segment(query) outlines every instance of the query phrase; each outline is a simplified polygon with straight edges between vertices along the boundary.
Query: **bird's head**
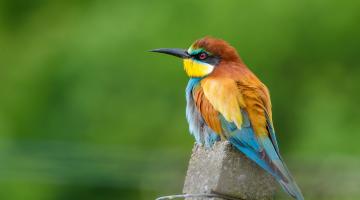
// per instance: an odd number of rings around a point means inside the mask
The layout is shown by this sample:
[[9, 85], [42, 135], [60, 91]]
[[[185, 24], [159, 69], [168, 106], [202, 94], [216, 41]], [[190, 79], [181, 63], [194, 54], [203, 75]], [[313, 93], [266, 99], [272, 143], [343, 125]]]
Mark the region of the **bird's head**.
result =
[[168, 48], [163, 48], [151, 50], [151, 52], [155, 52], [167, 54], [175, 56], [183, 59], [184, 67], [185, 71], [189, 77], [194, 77], [199, 78], [204, 77], [208, 75], [214, 71], [216, 67], [218, 67], [221, 62], [241, 62], [241, 60], [235, 49], [223, 40], [210, 37], [205, 37], [194, 42], [188, 49]]

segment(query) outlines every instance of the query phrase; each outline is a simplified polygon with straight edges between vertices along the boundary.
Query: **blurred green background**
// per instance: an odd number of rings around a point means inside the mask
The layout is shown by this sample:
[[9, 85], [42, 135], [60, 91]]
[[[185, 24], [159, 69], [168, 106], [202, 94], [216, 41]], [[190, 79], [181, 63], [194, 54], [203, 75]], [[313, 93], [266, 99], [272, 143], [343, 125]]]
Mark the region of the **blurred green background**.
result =
[[[143, 0], [121, 1], [68, 0], [60, 1], [32, 0], [0, 0], [0, 198], [5, 200], [152, 199], [160, 195], [181, 193], [185, 172], [193, 143], [185, 118], [185, 103], [184, 90], [188, 79], [183, 71], [181, 61], [172, 57], [148, 53], [147, 50], [162, 47], [174, 47], [187, 48], [194, 40], [207, 35], [223, 38], [235, 46], [246, 63], [269, 86], [272, 96], [274, 120], [282, 152], [307, 199], [322, 200], [340, 199], [345, 200], [360, 199], [360, 63], [359, 59], [360, 39], [360, 1], [311, 0], [295, 1], [276, 0], [244, 1], [168, 1], [147, 1]], [[289, 199], [280, 191], [277, 199]]]

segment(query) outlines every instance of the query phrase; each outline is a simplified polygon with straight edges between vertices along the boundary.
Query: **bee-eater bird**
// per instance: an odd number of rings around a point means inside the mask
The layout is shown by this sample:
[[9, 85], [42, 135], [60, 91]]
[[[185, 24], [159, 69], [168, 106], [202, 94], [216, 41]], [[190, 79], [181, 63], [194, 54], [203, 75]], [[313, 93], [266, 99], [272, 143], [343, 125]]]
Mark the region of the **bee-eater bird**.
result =
[[217, 141], [222, 140], [227, 140], [238, 150], [244, 154], [262, 168], [273, 176], [287, 193], [297, 200], [302, 200], [304, 199], [300, 190], [281, 157], [276, 138], [272, 118], [272, 114], [270, 96], [267, 87], [252, 73], [239, 56], [236, 49], [223, 40], [210, 37], [205, 37], [194, 42], [188, 50], [173, 48], [165, 48], [150, 50], [153, 52], [163, 53], [175, 56], [183, 59], [184, 69], [190, 79], [186, 88], [186, 115], [190, 131], [197, 143], [210, 147]]

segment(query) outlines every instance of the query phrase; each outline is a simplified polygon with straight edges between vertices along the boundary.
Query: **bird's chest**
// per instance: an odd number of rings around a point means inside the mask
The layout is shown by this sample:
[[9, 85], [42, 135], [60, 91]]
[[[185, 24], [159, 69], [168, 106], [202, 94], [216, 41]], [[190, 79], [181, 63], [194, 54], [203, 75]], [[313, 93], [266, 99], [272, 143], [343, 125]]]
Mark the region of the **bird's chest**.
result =
[[217, 135], [206, 123], [200, 112], [198, 110], [196, 106], [196, 103], [194, 99], [193, 92], [199, 86], [200, 82], [201, 79], [195, 78], [193, 78], [189, 80], [186, 90], [186, 102], [187, 100], [186, 109], [186, 117], [189, 125], [189, 129], [190, 133], [194, 136], [195, 139], [198, 144], [203, 144], [206, 146], [211, 147], [219, 138]]

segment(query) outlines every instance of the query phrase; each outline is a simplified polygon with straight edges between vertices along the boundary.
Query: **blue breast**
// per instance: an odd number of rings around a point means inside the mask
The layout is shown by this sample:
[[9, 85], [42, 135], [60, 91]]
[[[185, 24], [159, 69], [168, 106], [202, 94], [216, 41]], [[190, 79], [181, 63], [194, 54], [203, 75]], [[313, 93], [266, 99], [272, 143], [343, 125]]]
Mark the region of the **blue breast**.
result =
[[197, 110], [194, 99], [193, 98], [193, 89], [200, 83], [201, 79], [202, 78], [191, 78], [188, 83], [187, 87], [186, 88], [186, 99], [187, 103], [186, 108], [186, 116], [189, 126], [190, 133], [194, 136], [195, 139], [198, 144], [204, 145], [207, 147], [211, 147], [216, 141], [220, 140], [220, 138], [205, 122], [199, 111]]

